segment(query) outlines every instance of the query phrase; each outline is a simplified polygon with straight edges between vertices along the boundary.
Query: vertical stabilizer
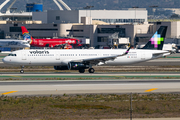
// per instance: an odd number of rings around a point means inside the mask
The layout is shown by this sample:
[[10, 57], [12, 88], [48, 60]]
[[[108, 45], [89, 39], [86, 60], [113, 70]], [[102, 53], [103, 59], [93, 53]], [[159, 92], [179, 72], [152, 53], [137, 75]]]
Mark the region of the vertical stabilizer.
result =
[[165, 38], [167, 29], [167, 26], [161, 26], [152, 37], [148, 42], [142, 49], [151, 49], [162, 50], [163, 48]]
[[29, 42], [31, 44], [33, 38], [31, 36], [28, 31], [25, 27], [26, 26], [21, 26], [22, 33], [23, 37], [24, 40]]

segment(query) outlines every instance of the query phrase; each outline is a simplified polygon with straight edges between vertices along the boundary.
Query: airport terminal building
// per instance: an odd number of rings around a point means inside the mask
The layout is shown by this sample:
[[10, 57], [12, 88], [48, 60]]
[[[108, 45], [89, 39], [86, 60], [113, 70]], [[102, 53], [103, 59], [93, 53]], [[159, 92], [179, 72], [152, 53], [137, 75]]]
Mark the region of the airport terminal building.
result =
[[[0, 27], [1, 30], [4, 31], [5, 36], [16, 36], [21, 34], [20, 26], [26, 26], [29, 31], [33, 37], [38, 38], [61, 37], [75, 37], [81, 39], [86, 39], [90, 41], [88, 45], [93, 47], [100, 46], [108, 46], [114, 44], [112, 40], [113, 39], [109, 40], [109, 36], [111, 36], [115, 33], [118, 33], [118, 36], [116, 36], [116, 43], [124, 44], [133, 43], [134, 37], [135, 35], [133, 31], [137, 29], [140, 33], [146, 33], [148, 28], [147, 21], [147, 9], [129, 9], [125, 10], [70, 10], [72, 11], [66, 10], [50, 10], [46, 12], [32, 12], [32, 20], [31, 22], [27, 20], [26, 22], [21, 21], [17, 21], [11, 22], [7, 21], [8, 24], [1, 24]], [[135, 26], [139, 26], [139, 28], [134, 29]], [[42, 21], [40, 23], [36, 21]]]
[[[140, 9], [136, 9], [118, 10], [70, 10], [72, 11], [66, 10], [62, 10], [64, 11], [58, 10], [49, 10], [46, 12], [40, 13], [42, 12], [33, 12], [33, 20], [39, 20], [46, 24], [49, 23], [55, 23], [59, 24], [64, 23], [81, 23], [82, 21], [82, 17], [87, 17], [92, 19], [93, 20], [101, 21], [110, 24], [123, 24], [138, 23], [142, 23], [147, 22], [147, 11], [146, 9], [138, 8]], [[92, 24], [92, 22], [89, 18], [86, 22], [88, 24]]]

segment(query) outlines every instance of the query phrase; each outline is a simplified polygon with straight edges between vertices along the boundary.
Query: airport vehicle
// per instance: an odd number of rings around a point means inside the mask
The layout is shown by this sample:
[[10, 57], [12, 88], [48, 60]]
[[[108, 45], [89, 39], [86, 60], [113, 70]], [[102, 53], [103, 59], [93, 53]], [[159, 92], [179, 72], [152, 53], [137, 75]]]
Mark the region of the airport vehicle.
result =
[[29, 41], [30, 45], [36, 47], [52, 47], [50, 48], [57, 47], [64, 47], [62, 48], [66, 47], [66, 49], [70, 49], [74, 47], [79, 47], [80, 45], [81, 47], [80, 40], [73, 38], [60, 38], [44, 39], [35, 39], [32, 37], [31, 36], [28, 31], [24, 26], [21, 27], [22, 31], [23, 39], [27, 41]]
[[21, 48], [30, 47], [30, 45], [27, 41], [23, 40], [9, 39], [0, 39], [0, 47], [4, 47], [2, 48], [6, 47], [13, 48]]
[[89, 69], [89, 73], [94, 73], [95, 70], [91, 67], [97, 65], [111, 65], [113, 66], [130, 64], [142, 62], [154, 59], [171, 54], [171, 52], [167, 51], [163, 51], [162, 48], [163, 47], [165, 34], [166, 34], [167, 26], [161, 26], [158, 30], [144, 47], [143, 49], [132, 49], [128, 48], [128, 50], [122, 49], [71, 49], [67, 50], [63, 49], [64, 50], [58, 49], [49, 49], [39, 50], [35, 49], [27, 50], [20, 50], [12, 52], [9, 56], [5, 57], [2, 61], [7, 64], [18, 65], [20, 65], [22, 69], [21, 69], [20, 73], [24, 73], [23, 69], [24, 65], [31, 66], [31, 65], [48, 66], [54, 66], [55, 71], [56, 70], [79, 70], [80, 73], [84, 73], [85, 69]]

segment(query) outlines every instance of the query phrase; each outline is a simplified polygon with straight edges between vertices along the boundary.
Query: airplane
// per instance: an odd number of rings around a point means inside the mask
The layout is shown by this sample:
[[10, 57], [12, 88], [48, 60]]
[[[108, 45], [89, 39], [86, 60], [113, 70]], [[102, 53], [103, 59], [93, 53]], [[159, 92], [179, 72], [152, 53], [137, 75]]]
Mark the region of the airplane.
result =
[[4, 47], [2, 48], [6, 47], [13, 48], [21, 48], [30, 47], [30, 45], [27, 41], [23, 40], [9, 39], [0, 39], [0, 47]]
[[26, 26], [21, 26], [23, 38], [24, 40], [29, 41], [30, 45], [36, 47], [52, 47], [50, 48], [57, 47], [64, 47], [62, 48], [66, 47], [66, 49], [70, 49], [74, 47], [78, 47], [83, 45], [80, 44], [80, 40], [73, 38], [61, 38], [45, 39], [35, 39], [32, 37], [31, 36], [28, 31], [25, 27]]
[[167, 26], [161, 26], [158, 30], [144, 47], [143, 49], [130, 49], [130, 46], [125, 53], [125, 49], [71, 49], [67, 50], [63, 49], [47, 49], [41, 50], [35, 49], [25, 50], [21, 50], [15, 51], [10, 54], [4, 58], [3, 59], [2, 61], [6, 64], [17, 65], [21, 66], [21, 68], [20, 73], [24, 73], [24, 65], [31, 66], [37, 66], [35, 65], [42, 66], [54, 66], [55, 71], [56, 70], [79, 70], [80, 73], [84, 73], [85, 69], [89, 69], [89, 73], [94, 73], [95, 69], [91, 66], [98, 66], [102, 65], [109, 66], [113, 66], [124, 65], [148, 61], [149, 60], [156, 59], [161, 57], [166, 56], [171, 54], [171, 52], [162, 50], [167, 29]]

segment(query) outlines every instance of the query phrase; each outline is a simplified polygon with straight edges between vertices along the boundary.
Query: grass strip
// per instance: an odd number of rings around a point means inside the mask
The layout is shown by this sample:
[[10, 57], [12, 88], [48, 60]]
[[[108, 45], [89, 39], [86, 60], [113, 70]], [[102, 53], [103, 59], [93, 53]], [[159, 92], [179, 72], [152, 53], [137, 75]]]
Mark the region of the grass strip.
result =
[[[119, 94], [121, 95], [113, 94], [97, 94], [75, 95], [69, 95], [65, 94], [62, 96], [28, 96], [14, 97], [0, 96], [0, 119], [4, 120], [5, 119], [11, 120], [18, 119], [36, 119], [38, 120], [47, 119], [60, 120], [58, 119], [77, 120], [103, 119], [110, 119], [129, 118], [130, 100], [130, 94]], [[180, 93], [170, 93], [168, 94], [133, 94], [132, 96], [133, 118], [145, 118], [176, 117], [180, 117]]]
[[156, 76], [157, 75], [147, 76], [140, 76], [136, 75], [130, 76], [55, 76], [57, 75], [51, 76], [22, 76], [24, 75], [20, 76], [19, 75], [17, 76], [8, 76], [4, 75], [6, 76], [0, 76], [0, 80], [98, 80], [103, 79], [107, 80], [116, 79], [180, 79], [180, 76], [178, 75], [170, 75], [172, 76], [163, 75], [161, 76], [162, 75]]

